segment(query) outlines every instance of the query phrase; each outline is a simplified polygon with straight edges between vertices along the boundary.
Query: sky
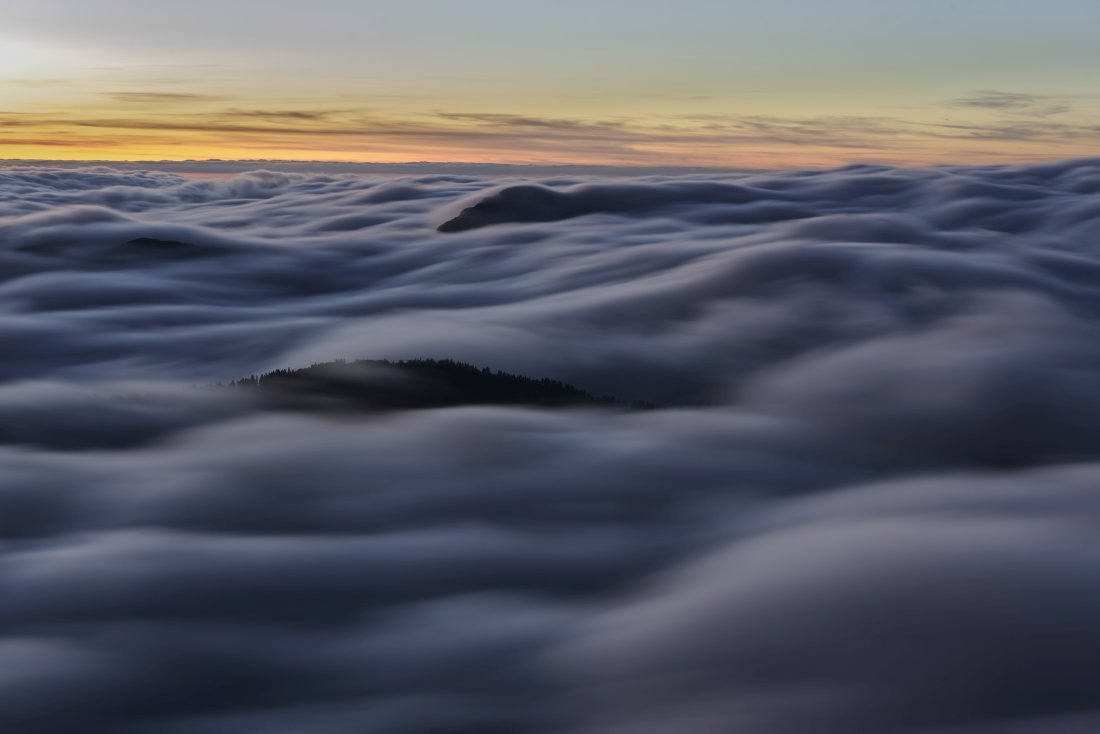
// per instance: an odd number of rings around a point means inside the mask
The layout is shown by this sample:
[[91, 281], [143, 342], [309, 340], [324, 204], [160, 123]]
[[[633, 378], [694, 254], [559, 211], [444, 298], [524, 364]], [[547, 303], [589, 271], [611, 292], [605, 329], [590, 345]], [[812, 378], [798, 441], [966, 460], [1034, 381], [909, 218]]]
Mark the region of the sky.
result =
[[1094, 154], [1100, 149], [1100, 43], [1100, 3], [1095, 0], [771, 0], [629, 0], [310, 0], [5, 0], [0, 7], [0, 158], [88, 160], [276, 159], [395, 162], [423, 160], [535, 164], [670, 165], [737, 167], [814, 167], [863, 161], [905, 165], [1041, 161]]

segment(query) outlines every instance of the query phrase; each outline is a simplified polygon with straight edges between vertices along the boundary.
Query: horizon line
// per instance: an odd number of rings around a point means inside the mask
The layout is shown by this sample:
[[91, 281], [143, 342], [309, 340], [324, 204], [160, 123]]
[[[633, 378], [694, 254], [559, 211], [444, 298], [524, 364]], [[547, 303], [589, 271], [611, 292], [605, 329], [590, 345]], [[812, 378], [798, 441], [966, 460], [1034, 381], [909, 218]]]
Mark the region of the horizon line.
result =
[[[354, 168], [367, 169], [362, 172], [383, 172], [387, 169], [398, 171], [432, 168], [447, 169], [464, 169], [476, 171], [515, 171], [570, 172], [591, 171], [658, 174], [667, 173], [740, 174], [788, 171], [826, 171], [862, 167], [887, 169], [980, 168], [1019, 166], [1061, 165], [1071, 162], [1100, 160], [1096, 154], [1030, 161], [1009, 161], [994, 163], [943, 162], [913, 165], [857, 160], [832, 165], [789, 167], [747, 167], [695, 166], [543, 162], [533, 163], [413, 160], [396, 162], [303, 159], [254, 158], [231, 159], [215, 158], [159, 159], [155, 160], [101, 159], [0, 158], [0, 169], [26, 165], [56, 165], [68, 168], [105, 167], [122, 167], [133, 170], [164, 168], [166, 172], [188, 173], [187, 168], [204, 170], [213, 173], [245, 173], [263, 170], [247, 167], [257, 165], [291, 166], [298, 169], [309, 166], [315, 170], [272, 171], [277, 172], [327, 173], [332, 172], [355, 173]], [[321, 166], [346, 170], [322, 171]], [[220, 167], [227, 170], [212, 170]]]

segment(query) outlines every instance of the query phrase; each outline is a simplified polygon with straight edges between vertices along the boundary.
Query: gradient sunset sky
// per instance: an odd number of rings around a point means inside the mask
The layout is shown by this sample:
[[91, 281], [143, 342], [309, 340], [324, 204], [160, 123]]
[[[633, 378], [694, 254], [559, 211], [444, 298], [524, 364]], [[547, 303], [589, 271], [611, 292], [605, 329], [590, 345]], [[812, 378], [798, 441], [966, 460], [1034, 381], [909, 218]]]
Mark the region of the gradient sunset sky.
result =
[[139, 160], [206, 158], [725, 166], [734, 167], [810, 167], [863, 161], [902, 164], [1014, 162], [1062, 158], [1100, 153], [1100, 0], [552, 0], [10, 0], [3, 0], [0, 10], [0, 159]]

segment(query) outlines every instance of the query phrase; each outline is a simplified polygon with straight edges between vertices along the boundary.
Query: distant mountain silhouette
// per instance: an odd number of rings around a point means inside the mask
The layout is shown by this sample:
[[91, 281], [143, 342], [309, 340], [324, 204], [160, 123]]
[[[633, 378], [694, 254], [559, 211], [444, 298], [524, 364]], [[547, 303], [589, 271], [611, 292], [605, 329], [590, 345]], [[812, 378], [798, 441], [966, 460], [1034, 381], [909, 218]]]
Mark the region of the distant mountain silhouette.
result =
[[738, 217], [746, 217], [750, 221], [801, 218], [809, 214], [796, 206], [790, 194], [727, 182], [707, 181], [688, 181], [651, 184], [612, 181], [558, 189], [536, 184], [513, 185], [491, 192], [436, 228], [441, 233], [457, 233], [494, 225], [558, 222], [592, 214], [607, 214], [625, 216], [653, 216], [655, 212], [675, 213], [679, 207], [681, 217], [687, 215], [685, 211], [698, 213], [699, 206], [740, 206], [735, 210]]
[[595, 396], [563, 382], [546, 378], [538, 379], [482, 368], [448, 359], [415, 359], [403, 361], [371, 360], [328, 362], [297, 370], [281, 369], [231, 382], [232, 387], [256, 390], [267, 407], [284, 409], [331, 412], [384, 411], [478, 405], [524, 405], [552, 408], [587, 406], [630, 408], [644, 408], [653, 406], [628, 403], [604, 396]]
[[462, 210], [458, 215], [438, 226], [438, 231], [446, 233], [460, 232], [494, 224], [509, 223], [550, 222], [579, 216], [587, 212], [582, 208], [575, 206], [570, 198], [560, 192], [539, 185], [518, 185], [503, 189]]

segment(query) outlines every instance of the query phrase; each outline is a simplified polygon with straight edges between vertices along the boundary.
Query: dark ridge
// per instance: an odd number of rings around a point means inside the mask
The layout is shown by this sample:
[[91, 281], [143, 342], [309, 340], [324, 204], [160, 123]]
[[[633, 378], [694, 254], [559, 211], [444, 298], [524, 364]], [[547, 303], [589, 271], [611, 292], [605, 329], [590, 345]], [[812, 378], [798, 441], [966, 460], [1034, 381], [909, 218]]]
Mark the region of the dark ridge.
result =
[[150, 237], [139, 237], [128, 241], [120, 245], [117, 249], [116, 254], [127, 256], [135, 256], [174, 260], [216, 256], [225, 253], [225, 248], [206, 244], [202, 245], [172, 240], [168, 240]]
[[438, 231], [445, 233], [462, 232], [492, 225], [556, 222], [592, 214], [611, 214], [625, 216], [650, 215], [654, 212], [685, 205], [747, 205], [763, 203], [782, 203], [790, 196], [771, 190], [763, 190], [737, 184], [708, 181], [685, 181], [660, 186], [620, 182], [593, 184], [560, 190], [533, 184], [509, 186], [489, 194], [476, 203], [462, 210], [458, 215], [438, 226]]
[[575, 217], [587, 212], [574, 205], [570, 198], [554, 190], [535, 185], [521, 185], [506, 188], [465, 209], [457, 216], [439, 226], [438, 231], [446, 233], [460, 232], [494, 224], [514, 222], [548, 222]]
[[254, 397], [258, 401], [227, 400], [215, 407], [206, 399], [194, 412], [182, 404], [165, 404], [152, 395], [132, 394], [109, 396], [102, 405], [78, 406], [62, 421], [51, 409], [7, 411], [0, 418], [0, 446], [21, 446], [64, 451], [125, 450], [149, 445], [188, 428], [242, 414], [249, 410], [288, 410], [327, 414], [357, 414], [476, 405], [527, 406], [546, 408], [594, 407], [623, 410], [652, 409], [652, 404], [627, 402], [604, 396], [596, 396], [554, 379], [535, 379], [449, 360], [418, 359], [403, 361], [337, 361], [295, 370], [281, 369], [216, 386]]
[[127, 241], [124, 246], [151, 250], [172, 251], [170, 250], [189, 249], [191, 246], [184, 242], [147, 237], [141, 237]]
[[401, 361], [378, 360], [342, 361], [317, 364], [298, 370], [281, 369], [231, 382], [230, 386], [258, 391], [265, 406], [281, 409], [333, 412], [386, 411], [481, 405], [524, 405], [551, 408], [592, 406], [637, 409], [653, 406], [626, 402], [603, 396], [595, 396], [563, 382], [546, 378], [538, 379], [482, 368], [448, 359], [413, 359]]

